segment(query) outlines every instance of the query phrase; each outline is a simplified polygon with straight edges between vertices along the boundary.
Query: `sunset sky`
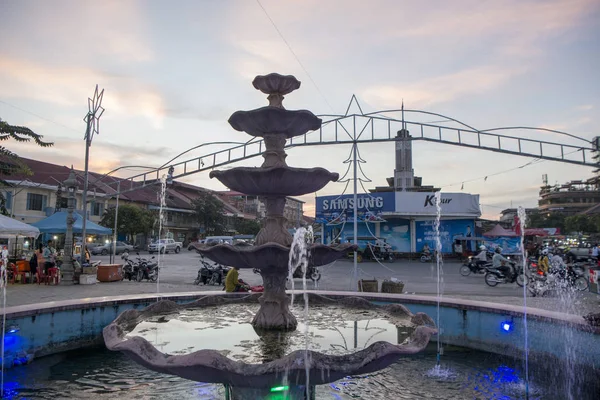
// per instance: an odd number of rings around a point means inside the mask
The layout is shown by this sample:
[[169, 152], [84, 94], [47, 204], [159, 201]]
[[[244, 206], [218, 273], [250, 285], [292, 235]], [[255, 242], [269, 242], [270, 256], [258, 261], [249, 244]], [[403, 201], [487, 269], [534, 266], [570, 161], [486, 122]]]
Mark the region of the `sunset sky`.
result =
[[[176, 1], [0, 0], [0, 118], [12, 124], [27, 126], [57, 144], [51, 149], [9, 143], [8, 148], [27, 158], [84, 168], [84, 116], [96, 83], [105, 89], [104, 106], [106, 110], [91, 149], [91, 169], [101, 173], [123, 165], [160, 165], [191, 146], [214, 141], [247, 141], [250, 137], [231, 128], [226, 121], [233, 111], [266, 106], [266, 97], [251, 86], [253, 76], [274, 72], [295, 75], [302, 83], [301, 89], [287, 96], [284, 103], [288, 109], [308, 109], [317, 114], [343, 114], [353, 93], [367, 112], [404, 106], [450, 116], [480, 129], [507, 126], [536, 126], [561, 130], [589, 139], [599, 135], [600, 85], [600, 2], [596, 0], [492, 1], [384, 1], [268, 0]], [[591, 168], [546, 161], [515, 170], [533, 159], [422, 142], [414, 142], [414, 171], [425, 183], [451, 191], [461, 191], [480, 194], [484, 217], [496, 217], [504, 207], [536, 206], [542, 174], [548, 174], [550, 184], [591, 177]], [[346, 145], [289, 149], [287, 164], [300, 167], [319, 166], [342, 173], [350, 147]], [[366, 187], [383, 186], [395, 167], [392, 144], [362, 144], [361, 149], [366, 174], [373, 182]], [[216, 190], [225, 189], [206, 172], [189, 177], [186, 181]], [[549, 133], [538, 135], [540, 139], [582, 145], [574, 139]], [[338, 183], [327, 186], [319, 195], [339, 194], [345, 185]], [[188, 154], [183, 159], [205, 154], [224, 147], [210, 146]], [[314, 205], [314, 193], [303, 197], [309, 214]], [[238, 165], [258, 165], [262, 160], [255, 158]], [[124, 170], [119, 176], [128, 177], [140, 170]]]

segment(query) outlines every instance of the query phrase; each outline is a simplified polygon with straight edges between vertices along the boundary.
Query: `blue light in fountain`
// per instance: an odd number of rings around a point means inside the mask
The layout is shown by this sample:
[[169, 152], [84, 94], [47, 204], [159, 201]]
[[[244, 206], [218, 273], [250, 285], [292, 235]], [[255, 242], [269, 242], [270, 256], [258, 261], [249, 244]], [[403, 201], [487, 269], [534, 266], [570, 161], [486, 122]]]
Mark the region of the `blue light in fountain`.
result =
[[501, 323], [501, 329], [505, 332], [510, 332], [512, 331], [514, 327], [512, 321], [505, 321]]

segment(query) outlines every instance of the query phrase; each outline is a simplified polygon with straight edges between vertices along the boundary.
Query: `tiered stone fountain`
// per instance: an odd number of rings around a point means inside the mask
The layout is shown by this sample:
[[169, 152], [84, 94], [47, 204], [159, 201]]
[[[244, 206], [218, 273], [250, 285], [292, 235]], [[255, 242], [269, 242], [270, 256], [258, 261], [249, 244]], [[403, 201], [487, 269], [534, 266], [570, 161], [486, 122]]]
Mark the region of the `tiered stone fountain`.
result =
[[[178, 313], [229, 303], [251, 303], [257, 301], [257, 294], [232, 299], [221, 296], [205, 296], [194, 302], [181, 305], [171, 301], [160, 301], [141, 311], [131, 310], [125, 311], [103, 331], [106, 346], [111, 350], [122, 351], [139, 363], [155, 371], [172, 374], [200, 382], [222, 383], [231, 387], [261, 390], [288, 381], [297, 385], [307, 381], [312, 385], [329, 383], [349, 375], [369, 373], [386, 367], [404, 355], [416, 353], [424, 349], [434, 331], [432, 319], [422, 313], [413, 314], [403, 306], [396, 304], [377, 306], [362, 298], [337, 295], [337, 300], [313, 294], [310, 298], [311, 305], [322, 305], [380, 312], [385, 320], [393, 321], [394, 331], [398, 326], [409, 327], [410, 337], [395, 344], [384, 341], [376, 342], [361, 350], [340, 355], [326, 354], [308, 349], [286, 353], [286, 335], [292, 335], [297, 326], [297, 320], [289, 309], [289, 299], [285, 291], [292, 237], [285, 227], [284, 209], [286, 196], [298, 196], [321, 190], [328, 182], [338, 180], [338, 175], [321, 168], [296, 168], [287, 166], [284, 148], [287, 139], [304, 134], [321, 126], [321, 120], [308, 110], [289, 111], [282, 106], [283, 96], [299, 88], [300, 83], [295, 77], [271, 74], [256, 77], [253, 86], [268, 95], [269, 106], [249, 111], [238, 111], [230, 117], [229, 122], [233, 128], [264, 139], [266, 149], [263, 155], [265, 161], [260, 168], [240, 167], [222, 171], [213, 171], [210, 176], [216, 178], [233, 190], [250, 195], [260, 196], [266, 200], [267, 216], [264, 226], [257, 236], [255, 245], [239, 247], [230, 245], [201, 246], [197, 249], [210, 259], [224, 265], [260, 269], [265, 289], [258, 299], [260, 306], [252, 321], [252, 327], [270, 349], [262, 364], [252, 364], [230, 358], [221, 351], [203, 349], [184, 354], [164, 354], [145, 338], [132, 333], [140, 323], [151, 320], [161, 324], [177, 317]], [[333, 246], [314, 244], [308, 248], [310, 262], [316, 266], [329, 264], [355, 249], [351, 244]], [[189, 336], [201, 334], [191, 328]]]
[[[318, 191], [331, 181], [337, 181], [339, 175], [322, 168], [296, 168], [288, 166], [285, 160], [287, 156], [284, 150], [286, 140], [320, 128], [321, 120], [308, 110], [286, 110], [282, 103], [284, 96], [299, 88], [301, 83], [293, 76], [283, 76], [275, 73], [256, 77], [253, 82], [255, 88], [268, 95], [269, 106], [249, 111], [237, 111], [230, 117], [229, 122], [234, 129], [263, 138], [265, 143], [264, 162], [260, 168], [250, 167], [241, 167], [223, 171], [212, 171], [209, 176], [216, 178], [229, 188], [247, 195], [262, 196], [265, 201], [267, 214], [264, 226], [257, 236], [254, 247], [237, 247], [229, 245], [219, 245], [212, 247], [199, 247], [200, 252], [214, 261], [226, 265], [260, 269], [263, 280], [264, 293], [260, 299], [261, 306], [253, 321], [253, 326], [257, 329], [295, 330], [297, 325], [295, 317], [288, 309], [289, 299], [285, 292], [285, 285], [288, 274], [288, 260], [292, 237], [285, 226], [286, 219], [283, 215], [287, 196], [299, 196]], [[334, 246], [314, 244], [309, 248], [311, 263], [316, 266], [328, 264], [343, 256], [354, 247], [350, 244]]]

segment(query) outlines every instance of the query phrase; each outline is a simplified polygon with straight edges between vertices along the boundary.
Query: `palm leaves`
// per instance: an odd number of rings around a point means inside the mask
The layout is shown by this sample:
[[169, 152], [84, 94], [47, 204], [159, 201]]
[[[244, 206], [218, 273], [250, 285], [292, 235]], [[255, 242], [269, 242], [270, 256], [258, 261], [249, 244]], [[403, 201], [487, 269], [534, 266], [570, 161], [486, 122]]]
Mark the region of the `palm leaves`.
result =
[[[11, 125], [0, 119], [0, 141], [6, 141], [11, 139], [21, 143], [33, 140], [39, 147], [48, 147], [53, 146], [54, 142], [45, 142], [42, 135], [37, 134], [27, 127]], [[0, 187], [5, 186], [12, 186], [2, 178], [17, 174], [31, 175], [32, 173], [28, 166], [22, 162], [18, 155], [3, 146], [0, 146]], [[7, 211], [5, 207], [6, 201], [2, 192], [0, 192], [0, 213], [7, 215]]]

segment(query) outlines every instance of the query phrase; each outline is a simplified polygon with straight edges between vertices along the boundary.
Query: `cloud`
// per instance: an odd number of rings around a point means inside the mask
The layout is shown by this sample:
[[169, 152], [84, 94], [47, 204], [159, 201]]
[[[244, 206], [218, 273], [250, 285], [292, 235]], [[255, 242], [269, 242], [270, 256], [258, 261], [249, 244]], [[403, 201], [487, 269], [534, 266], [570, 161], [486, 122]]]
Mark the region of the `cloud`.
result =
[[54, 67], [19, 59], [5, 57], [0, 59], [0, 96], [7, 98], [20, 98], [33, 99], [65, 106], [85, 106], [87, 98], [91, 97], [96, 84], [105, 89], [103, 105], [108, 111], [105, 117], [113, 113], [130, 116], [135, 115], [144, 117], [151, 121], [156, 127], [161, 127], [166, 113], [166, 106], [162, 94], [155, 88], [132, 77], [111, 74], [82, 67]]
[[408, 108], [429, 106], [433, 104], [447, 102], [465, 96], [484, 93], [501, 86], [517, 75], [525, 73], [528, 69], [521, 67], [515, 67], [511, 69], [494, 66], [485, 66], [472, 68], [449, 74], [426, 79], [419, 82], [404, 84], [396, 84], [374, 85], [361, 90], [361, 97], [371, 104], [386, 107], [397, 107], [403, 98]]
[[589, 111], [593, 109], [594, 109], [594, 105], [590, 104], [584, 104], [586, 105], [581, 105], [576, 107], [577, 110], [582, 111]]
[[[36, 52], [49, 55], [68, 63], [98, 60], [98, 57], [110, 57], [111, 61], [126, 63], [151, 61], [154, 57], [154, 52], [148, 39], [151, 26], [146, 22], [144, 9], [146, 2], [135, 0], [122, 1], [116, 0], [105, 0], [100, 4], [90, 1], [57, 0], [50, 2], [23, 2], [9, 9], [15, 21], [20, 19], [26, 22], [27, 35], [15, 35], [10, 37], [16, 41], [17, 46], [11, 46], [17, 54], [35, 56]], [[48, 49], [53, 49], [53, 53], [49, 53]]]

